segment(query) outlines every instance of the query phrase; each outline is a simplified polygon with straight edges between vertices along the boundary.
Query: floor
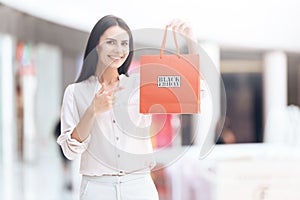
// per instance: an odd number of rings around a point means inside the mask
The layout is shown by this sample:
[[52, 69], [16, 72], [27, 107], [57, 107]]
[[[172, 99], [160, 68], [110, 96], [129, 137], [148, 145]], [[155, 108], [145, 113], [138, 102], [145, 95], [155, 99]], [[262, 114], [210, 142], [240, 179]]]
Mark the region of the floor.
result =
[[[61, 162], [57, 144], [52, 140], [45, 142], [41, 142], [39, 146], [39, 151], [37, 152], [35, 161], [29, 163], [17, 161], [10, 164], [7, 163], [0, 165], [0, 199], [7, 200], [78, 200], [80, 180], [80, 176], [78, 173], [78, 161], [72, 161], [71, 170], [75, 173], [69, 173], [74, 175], [67, 175], [63, 169], [63, 166]], [[69, 191], [66, 187], [67, 179], [73, 181], [73, 189]]]

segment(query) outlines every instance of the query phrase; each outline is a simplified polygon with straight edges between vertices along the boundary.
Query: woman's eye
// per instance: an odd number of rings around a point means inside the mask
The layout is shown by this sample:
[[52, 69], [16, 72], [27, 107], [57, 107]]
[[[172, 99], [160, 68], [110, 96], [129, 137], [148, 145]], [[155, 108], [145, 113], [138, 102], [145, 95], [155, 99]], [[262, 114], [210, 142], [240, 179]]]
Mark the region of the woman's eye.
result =
[[122, 46], [128, 46], [128, 42], [122, 42], [122, 44], [121, 42]]
[[105, 43], [112, 45], [115, 44], [115, 41], [112, 41], [110, 40]]

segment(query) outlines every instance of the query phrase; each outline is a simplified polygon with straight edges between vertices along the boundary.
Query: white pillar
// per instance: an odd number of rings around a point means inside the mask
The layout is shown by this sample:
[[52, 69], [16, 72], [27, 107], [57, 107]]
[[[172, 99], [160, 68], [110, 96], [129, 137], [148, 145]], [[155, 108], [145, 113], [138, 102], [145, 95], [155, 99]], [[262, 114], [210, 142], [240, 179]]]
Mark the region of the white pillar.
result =
[[264, 135], [264, 141], [267, 142], [276, 140], [277, 136], [279, 137], [281, 126], [280, 120], [281, 121], [278, 117], [283, 117], [287, 104], [287, 57], [285, 53], [281, 51], [273, 51], [267, 52], [264, 56], [263, 76], [264, 92], [264, 120], [266, 123], [266, 127]]
[[300, 87], [299, 89], [300, 83], [300, 63], [298, 66], [298, 105], [300, 105]]
[[24, 108], [24, 118], [23, 122], [24, 126], [23, 153], [23, 155], [24, 161], [28, 162], [32, 162], [36, 161], [37, 157], [37, 151], [38, 153], [36, 146], [37, 141], [36, 124], [35, 110], [36, 102], [35, 100], [36, 96], [36, 85], [37, 87], [36, 79], [34, 75], [22, 75], [21, 79], [22, 83], [23, 96]]
[[201, 42], [200, 46], [201, 46], [208, 55], [212, 61], [213, 61], [214, 65], [215, 66], [217, 71], [220, 72], [220, 49], [219, 45], [214, 42], [208, 41], [204, 41], [206, 42]]
[[1, 146], [3, 155], [1, 155], [2, 159], [3, 173], [3, 189], [2, 187], [3, 195], [3, 199], [13, 199], [13, 191], [15, 190], [13, 187], [14, 175], [13, 166], [17, 154], [16, 139], [17, 141], [15, 125], [16, 127], [16, 121], [14, 113], [15, 100], [14, 95], [13, 63], [14, 42], [13, 38], [8, 35], [0, 35], [0, 71], [1, 81], [0, 86], [1, 98], [1, 108], [2, 112], [0, 113], [1, 117], [0, 118], [2, 126], [2, 130], [0, 130], [1, 137], [2, 142]]
[[[49, 136], [53, 138], [54, 127], [57, 122], [60, 115], [60, 109], [62, 101], [62, 94], [61, 90], [62, 86], [62, 53], [58, 47], [46, 44], [40, 44], [36, 46], [36, 64], [37, 72], [36, 76], [38, 84], [36, 95], [36, 108], [37, 112], [36, 117], [36, 121], [37, 131], [39, 135], [40, 139], [45, 140], [46, 143], [49, 139]], [[51, 83], [51, 87], [49, 87], [49, 83]]]
[[213, 42], [208, 41], [200, 43], [201, 49], [199, 49], [200, 55], [200, 70], [205, 80], [201, 82], [201, 90], [205, 89], [204, 90], [204, 95], [201, 99], [201, 112], [198, 119], [194, 121], [194, 125], [198, 127], [196, 130], [198, 135], [195, 142], [196, 145], [200, 145], [201, 149], [200, 156], [201, 157], [205, 155], [210, 151], [214, 144], [215, 138], [215, 126], [221, 114], [220, 81], [220, 49], [219, 45]]

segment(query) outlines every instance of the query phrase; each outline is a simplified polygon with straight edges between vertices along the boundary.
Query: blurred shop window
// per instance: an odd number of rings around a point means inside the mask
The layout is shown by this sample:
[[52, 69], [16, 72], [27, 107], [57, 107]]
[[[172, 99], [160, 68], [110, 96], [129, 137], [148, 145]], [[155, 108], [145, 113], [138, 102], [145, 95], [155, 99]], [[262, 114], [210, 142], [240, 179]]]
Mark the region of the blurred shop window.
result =
[[181, 117], [181, 134], [182, 140], [181, 144], [184, 145], [192, 145], [193, 143], [193, 137], [192, 122], [192, 116], [194, 115], [186, 114], [182, 114]]
[[288, 105], [293, 105], [300, 106], [300, 54], [289, 54], [288, 57], [288, 80], [287, 78], [288, 84]]
[[235, 134], [236, 139], [236, 143], [243, 143], [262, 142], [262, 109], [262, 73], [223, 73], [222, 76], [226, 92], [227, 102], [227, 116], [230, 120], [231, 129]]
[[[33, 99], [35, 98], [35, 87], [34, 83], [36, 71], [33, 59], [33, 45], [30, 43], [19, 41], [16, 48], [16, 62], [15, 85], [16, 106], [17, 122], [17, 143], [18, 155], [21, 160], [25, 159], [25, 153], [26, 155], [30, 154], [29, 150], [24, 148], [29, 145], [26, 144], [28, 138], [30, 138], [29, 134], [34, 134], [34, 103]], [[26, 156], [26, 160], [29, 156]], [[24, 111], [27, 110], [27, 112]]]
[[192, 119], [193, 115], [185, 114], [152, 114], [152, 123], [150, 128], [152, 143], [154, 149], [165, 148], [170, 148], [174, 147], [179, 146], [193, 145], [194, 141], [194, 135], [192, 127]]

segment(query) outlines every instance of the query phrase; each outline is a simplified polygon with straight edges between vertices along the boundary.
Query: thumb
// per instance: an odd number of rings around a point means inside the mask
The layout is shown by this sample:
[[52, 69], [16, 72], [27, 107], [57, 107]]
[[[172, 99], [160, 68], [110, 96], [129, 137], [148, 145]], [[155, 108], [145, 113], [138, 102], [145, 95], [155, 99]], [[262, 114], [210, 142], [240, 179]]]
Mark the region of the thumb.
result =
[[98, 94], [100, 94], [104, 93], [106, 89], [106, 85], [103, 83], [101, 88], [98, 92]]

